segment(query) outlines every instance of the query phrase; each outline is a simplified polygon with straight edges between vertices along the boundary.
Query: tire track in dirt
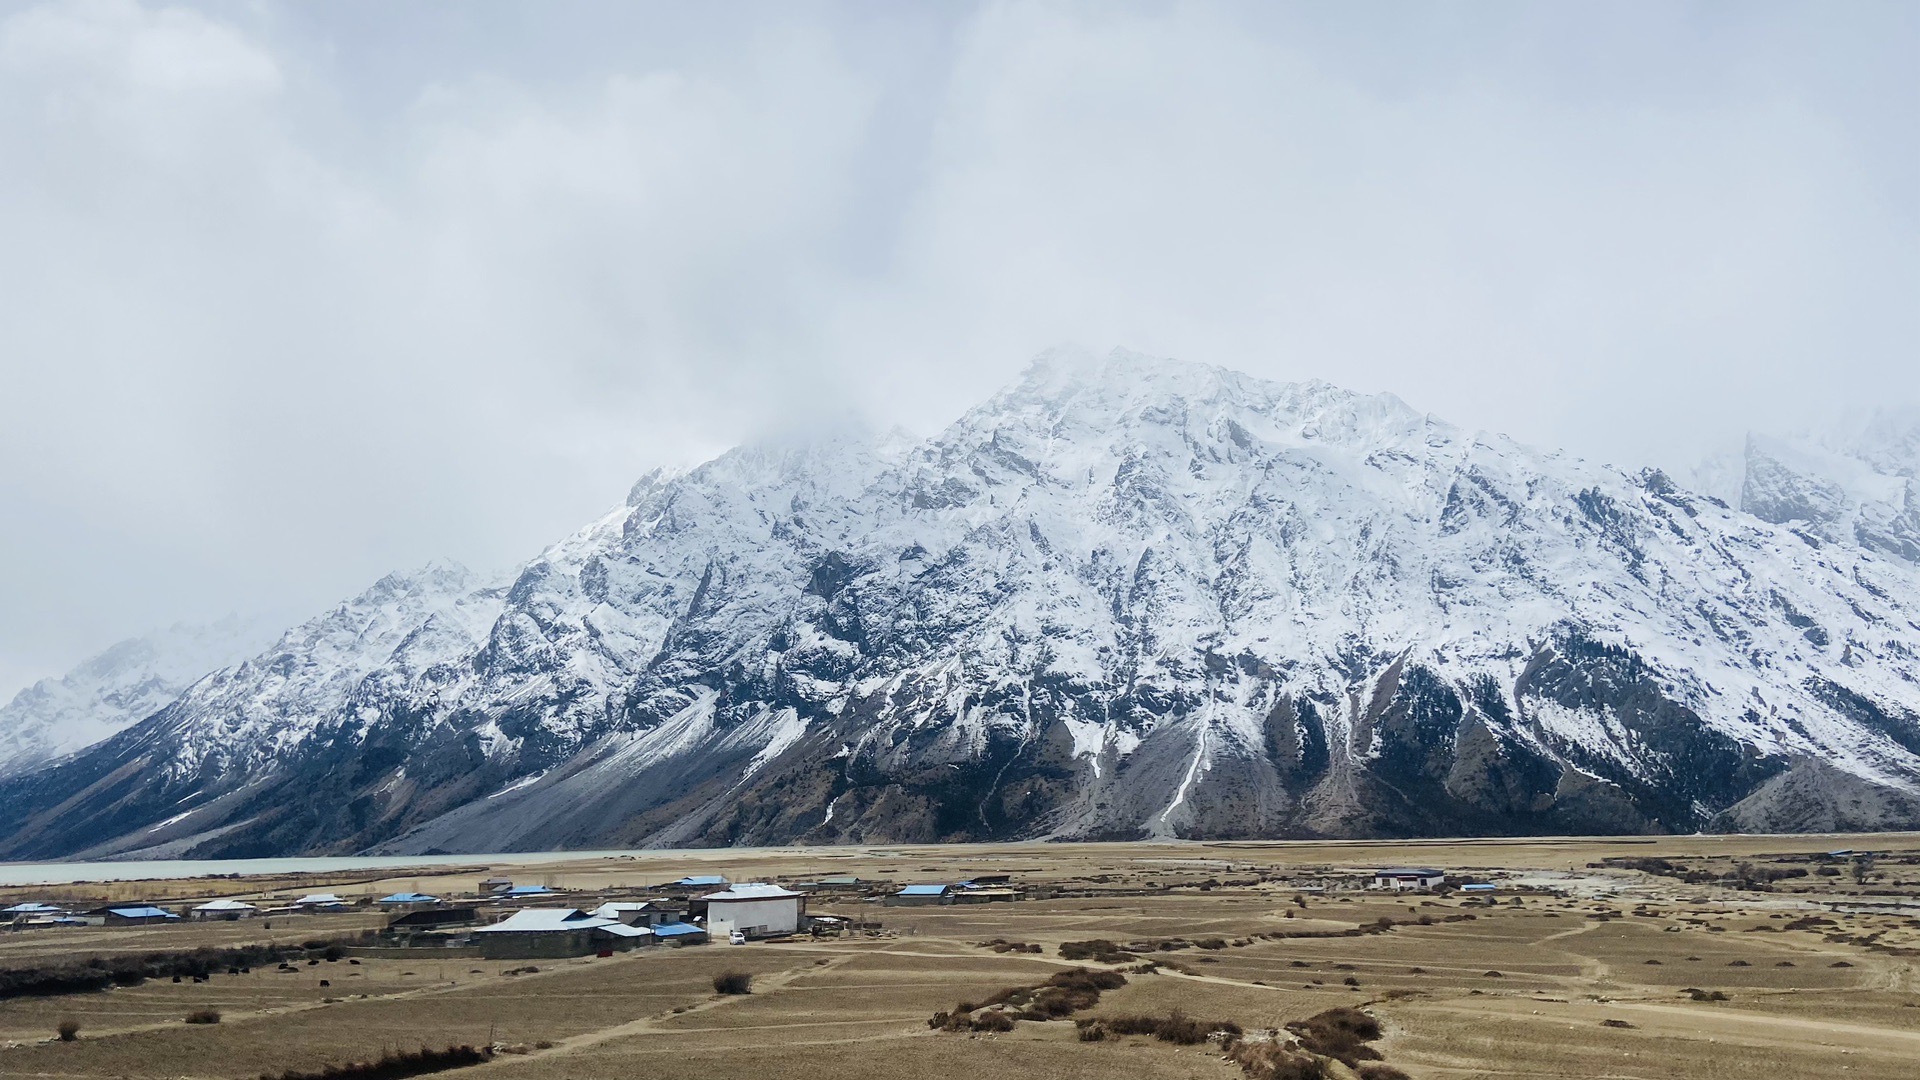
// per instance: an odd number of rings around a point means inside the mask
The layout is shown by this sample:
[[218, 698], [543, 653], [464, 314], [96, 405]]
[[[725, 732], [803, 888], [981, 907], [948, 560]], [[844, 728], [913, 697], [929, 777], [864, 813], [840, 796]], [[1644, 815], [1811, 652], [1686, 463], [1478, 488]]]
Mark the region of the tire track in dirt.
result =
[[[717, 995], [679, 1010], [653, 1014], [623, 1023], [554, 1041], [551, 1047], [528, 1054], [498, 1055], [490, 1062], [474, 1068], [482, 1069], [501, 1066], [519, 1060], [567, 1056], [617, 1039], [654, 1034], [666, 1035], [697, 1032], [708, 1029], [661, 1026], [671, 1021], [730, 1006], [758, 995], [777, 994], [787, 989], [803, 975], [828, 972], [850, 961], [860, 954], [852, 953], [830, 959], [826, 964], [811, 962], [756, 977], [754, 995]], [[789, 1023], [725, 1028], [730, 1031], [742, 1031], [814, 1025]]]

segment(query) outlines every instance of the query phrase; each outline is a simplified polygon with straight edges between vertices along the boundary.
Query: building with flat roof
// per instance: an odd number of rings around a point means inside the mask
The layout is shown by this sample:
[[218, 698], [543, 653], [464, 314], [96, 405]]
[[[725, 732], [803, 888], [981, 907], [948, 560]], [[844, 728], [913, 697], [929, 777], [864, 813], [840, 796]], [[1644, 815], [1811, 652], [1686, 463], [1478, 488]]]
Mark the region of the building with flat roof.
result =
[[708, 894], [698, 898], [706, 907], [706, 925], [711, 935], [728, 935], [737, 931], [750, 938], [796, 933], [800, 929], [806, 896], [778, 885], [759, 883], [746, 883], [732, 886], [724, 891]]
[[948, 884], [909, 884], [885, 899], [885, 903], [891, 906], [927, 906], [951, 903], [955, 886]]
[[233, 921], [258, 915], [258, 908], [251, 903], [229, 899], [220, 899], [194, 906], [188, 914], [196, 921]]
[[159, 924], [178, 921], [181, 917], [173, 912], [157, 907], [148, 905], [110, 908], [105, 911], [105, 924], [110, 926], [123, 925], [140, 925]]
[[1435, 889], [1444, 882], [1444, 872], [1430, 868], [1387, 868], [1374, 872], [1372, 887], [1396, 891]]

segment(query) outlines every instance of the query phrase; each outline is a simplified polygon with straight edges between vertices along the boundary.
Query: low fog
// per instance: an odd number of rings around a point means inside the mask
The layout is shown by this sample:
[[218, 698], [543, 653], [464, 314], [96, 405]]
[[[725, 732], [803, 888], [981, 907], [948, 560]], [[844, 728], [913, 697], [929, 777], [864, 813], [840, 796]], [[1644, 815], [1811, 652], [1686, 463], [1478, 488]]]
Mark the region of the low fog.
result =
[[236, 612], [305, 615], [393, 570], [445, 556], [487, 569], [522, 560], [612, 504], [649, 467], [694, 463], [764, 432], [850, 416], [930, 434], [1057, 343], [1131, 349], [1396, 395], [1455, 422], [1621, 464], [1689, 463], [1756, 430], [1800, 429], [1862, 407], [1920, 400], [1920, 137], [1920, 8], [1909, 4], [1077, 4], [201, 3], [79, 0], [0, 6], [0, 697], [129, 635]]

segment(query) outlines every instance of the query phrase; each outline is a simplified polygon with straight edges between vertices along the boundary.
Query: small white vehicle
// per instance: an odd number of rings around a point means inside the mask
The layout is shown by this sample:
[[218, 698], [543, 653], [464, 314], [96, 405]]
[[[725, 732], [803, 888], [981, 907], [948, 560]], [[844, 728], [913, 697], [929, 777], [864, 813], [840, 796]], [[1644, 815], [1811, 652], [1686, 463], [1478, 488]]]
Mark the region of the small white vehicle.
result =
[[732, 930], [729, 935], [729, 945], [746, 945], [748, 940], [744, 932], [737, 930]]

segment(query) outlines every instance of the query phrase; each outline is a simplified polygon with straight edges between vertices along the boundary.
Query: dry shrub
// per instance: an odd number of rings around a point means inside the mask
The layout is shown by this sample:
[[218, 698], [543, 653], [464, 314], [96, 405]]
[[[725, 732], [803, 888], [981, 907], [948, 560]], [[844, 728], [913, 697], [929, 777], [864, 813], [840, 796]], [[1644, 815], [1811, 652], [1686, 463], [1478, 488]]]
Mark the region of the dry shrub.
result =
[[1328, 1074], [1324, 1061], [1305, 1051], [1271, 1041], [1252, 1042], [1238, 1041], [1228, 1048], [1227, 1058], [1239, 1065], [1249, 1080], [1327, 1080]]
[[1219, 950], [1227, 947], [1227, 941], [1219, 936], [1193, 940], [1193, 945], [1198, 948], [1208, 950]]
[[1378, 1063], [1360, 1065], [1357, 1073], [1361, 1080], [1411, 1080], [1408, 1074], [1394, 1067]]
[[1687, 988], [1684, 992], [1695, 1002], [1723, 1002], [1731, 999], [1728, 995], [1720, 991], [1708, 991], [1696, 988]]
[[206, 948], [104, 957], [95, 956], [54, 965], [0, 969], [0, 1001], [17, 997], [42, 997], [104, 991], [111, 988], [137, 986], [150, 979], [163, 979], [204, 981], [215, 972], [237, 973], [270, 962], [285, 963], [285, 958], [305, 955], [302, 948], [290, 945], [258, 944], [229, 948]]
[[56, 1034], [61, 1042], [71, 1042], [76, 1041], [80, 1030], [80, 1025], [78, 1021], [70, 1017], [61, 1019], [56, 1026]]
[[352, 1063], [340, 1066], [329, 1065], [319, 1072], [288, 1071], [277, 1075], [263, 1073], [260, 1080], [404, 1080], [411, 1077], [481, 1064], [492, 1058], [490, 1049], [461, 1045], [438, 1050], [425, 1048], [412, 1052], [390, 1052], [375, 1061]]
[[1105, 1041], [1109, 1036], [1109, 1030], [1102, 1022], [1096, 1019], [1076, 1021], [1078, 1040], [1082, 1042], [1094, 1042]]
[[[1055, 972], [1044, 984], [1003, 989], [981, 1002], [961, 1002], [952, 1011], [936, 1013], [927, 1023], [936, 1030], [1010, 1030], [1014, 1020], [1046, 1021], [1063, 1018], [1097, 1004], [1102, 991], [1116, 989], [1126, 984], [1126, 977], [1118, 972], [1079, 968]], [[990, 1011], [973, 1016], [976, 1011], [1008, 1007], [1015, 1012]], [[983, 1021], [993, 1026], [982, 1028]]]
[[712, 980], [713, 989], [716, 993], [728, 995], [745, 995], [751, 993], [752, 974], [745, 972], [724, 972], [714, 976]]
[[1014, 1019], [1004, 1012], [988, 1011], [973, 1018], [970, 1025], [972, 1031], [980, 1032], [1003, 1033], [1012, 1031], [1014, 1027]]
[[216, 1009], [204, 1008], [189, 1012], [184, 1018], [184, 1022], [188, 1024], [203, 1025], [218, 1024], [221, 1020], [221, 1015]]
[[1490, 978], [1504, 978], [1505, 976], [1499, 970], [1489, 970], [1485, 972], [1483, 977]]
[[1632, 1029], [1636, 1026], [1625, 1020], [1613, 1018], [1609, 1018], [1601, 1021], [1601, 1026], [1610, 1028], [1627, 1029]]
[[1288, 1029], [1299, 1039], [1302, 1046], [1313, 1053], [1338, 1060], [1352, 1068], [1357, 1068], [1360, 1061], [1379, 1060], [1380, 1054], [1365, 1044], [1380, 1038], [1381, 1030], [1377, 1020], [1360, 1009], [1349, 1006], [1341, 1006], [1321, 1012], [1305, 1020], [1287, 1024]]
[[1107, 939], [1093, 939], [1085, 941], [1064, 942], [1059, 947], [1060, 957], [1070, 960], [1092, 960], [1100, 963], [1117, 964], [1130, 962], [1138, 959], [1137, 955], [1124, 949]]
[[1150, 1035], [1159, 1040], [1182, 1045], [1195, 1045], [1205, 1042], [1216, 1033], [1228, 1036], [1238, 1036], [1243, 1033], [1239, 1024], [1229, 1020], [1200, 1021], [1176, 1010], [1167, 1016], [1125, 1015], [1104, 1018], [1095, 1022], [1103, 1024], [1110, 1033], [1125, 1035]]

